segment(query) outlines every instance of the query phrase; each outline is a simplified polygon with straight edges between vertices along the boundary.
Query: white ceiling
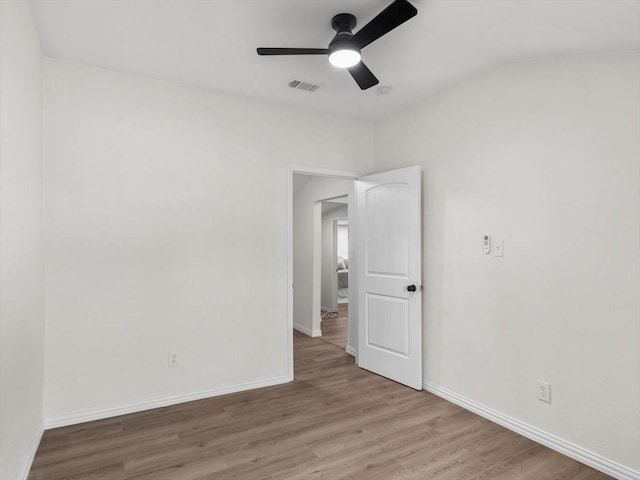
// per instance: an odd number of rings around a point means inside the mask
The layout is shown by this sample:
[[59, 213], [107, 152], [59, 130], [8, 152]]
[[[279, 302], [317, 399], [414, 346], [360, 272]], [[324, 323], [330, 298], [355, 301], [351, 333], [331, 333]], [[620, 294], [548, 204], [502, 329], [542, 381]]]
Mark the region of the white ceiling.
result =
[[[330, 19], [335, 13], [351, 12], [359, 19], [355, 32], [389, 4], [391, 0], [86, 0], [31, 0], [32, 8], [45, 53], [49, 56], [249, 97], [368, 120], [376, 120], [402, 108], [478, 70], [514, 60], [546, 56], [640, 49], [640, 0], [411, 0], [418, 10], [417, 16], [363, 50], [363, 59], [382, 84], [392, 87], [391, 94], [377, 95], [377, 87], [361, 92], [348, 73], [331, 66], [325, 56], [258, 57], [255, 47], [326, 47], [335, 32], [330, 27]], [[286, 87], [293, 78], [319, 84], [323, 87], [312, 94]]]

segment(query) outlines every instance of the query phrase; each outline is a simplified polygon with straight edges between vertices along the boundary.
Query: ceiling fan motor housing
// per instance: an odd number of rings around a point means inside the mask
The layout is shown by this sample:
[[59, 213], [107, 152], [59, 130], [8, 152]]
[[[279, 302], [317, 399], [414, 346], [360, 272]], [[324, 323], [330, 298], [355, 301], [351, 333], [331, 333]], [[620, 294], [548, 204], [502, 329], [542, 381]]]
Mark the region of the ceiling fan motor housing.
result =
[[334, 16], [331, 21], [332, 28], [337, 32], [336, 34], [328, 46], [330, 53], [337, 50], [348, 49], [360, 52], [360, 49], [355, 46], [350, 40], [353, 35], [352, 31], [356, 24], [356, 18], [354, 15], [347, 13], [341, 13]]
[[347, 13], [341, 13], [334, 16], [331, 21], [331, 25], [334, 30], [339, 33], [347, 31], [350, 35], [356, 24], [356, 19], [354, 15]]

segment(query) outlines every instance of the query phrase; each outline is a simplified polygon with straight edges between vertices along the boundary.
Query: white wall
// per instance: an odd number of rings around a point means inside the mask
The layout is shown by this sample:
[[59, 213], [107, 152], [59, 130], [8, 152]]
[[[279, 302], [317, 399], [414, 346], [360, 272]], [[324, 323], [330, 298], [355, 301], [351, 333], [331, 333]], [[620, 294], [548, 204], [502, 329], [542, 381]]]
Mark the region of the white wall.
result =
[[[322, 251], [321, 280], [321, 306], [330, 310], [336, 308], [337, 294], [337, 288], [336, 259], [337, 253], [334, 246], [334, 237], [333, 226], [334, 220], [347, 218], [348, 212], [347, 206], [338, 206], [332, 203], [323, 203], [322, 224]], [[328, 209], [328, 211], [323, 210]]]
[[[424, 269], [425, 273], [424, 362], [426, 382], [449, 390], [636, 471], [640, 470], [640, 418], [639, 177], [640, 139], [639, 62], [637, 53], [515, 63], [474, 77], [374, 126], [375, 171], [419, 163], [424, 169]], [[496, 258], [482, 254], [481, 236], [486, 233], [505, 240], [505, 257]], [[551, 382], [551, 405], [536, 400], [536, 380]]]
[[[319, 265], [321, 260], [321, 248], [314, 248], [314, 216], [316, 216], [318, 233], [321, 233], [321, 204], [316, 202], [327, 199], [350, 194], [353, 190], [353, 180], [314, 176], [301, 188], [293, 195], [293, 281], [294, 285], [293, 298], [293, 320], [295, 328], [307, 334], [316, 336], [320, 334], [320, 297], [316, 298], [314, 302], [313, 293], [320, 293], [321, 281], [321, 272], [316, 272], [316, 284], [314, 289], [314, 274], [313, 263], [315, 254]], [[318, 308], [314, 309], [315, 302]], [[342, 170], [347, 170], [346, 165]], [[358, 168], [352, 170], [362, 170]]]
[[34, 26], [28, 4], [22, 1], [1, 1], [0, 6], [0, 169], [1, 173], [0, 200], [0, 422], [0, 478], [8, 480], [25, 477], [42, 432], [44, 350], [44, 246], [42, 136], [42, 56], [39, 38]]
[[346, 221], [338, 225], [336, 231], [336, 257], [341, 257], [345, 260], [349, 258], [349, 244], [348, 240], [349, 232], [349, 227]]
[[[51, 424], [78, 420], [81, 415], [166, 399], [251, 382], [283, 381], [288, 379], [287, 344], [287, 266], [288, 164], [364, 170], [371, 164], [371, 124], [277, 106], [173, 84], [55, 60], [45, 60], [45, 154], [47, 189], [47, 276], [48, 298], [45, 417]], [[167, 368], [167, 352], [172, 349], [178, 350], [180, 367]]]

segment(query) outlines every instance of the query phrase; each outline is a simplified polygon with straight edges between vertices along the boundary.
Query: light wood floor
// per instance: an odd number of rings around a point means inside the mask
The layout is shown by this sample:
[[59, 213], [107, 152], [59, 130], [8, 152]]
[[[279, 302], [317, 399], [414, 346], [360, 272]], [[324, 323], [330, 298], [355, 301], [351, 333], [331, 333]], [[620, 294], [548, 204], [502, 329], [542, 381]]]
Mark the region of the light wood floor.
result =
[[323, 319], [321, 323], [322, 339], [344, 350], [346, 349], [348, 332], [347, 328], [348, 318], [348, 306], [348, 303], [338, 304], [338, 318]]
[[311, 338], [295, 332], [295, 381], [287, 384], [234, 394], [47, 431], [41, 443], [29, 479], [66, 480], [112, 480], [315, 479], [393, 480], [408, 479], [471, 480], [595, 480], [611, 478], [425, 392], [418, 392], [357, 368], [352, 357], [339, 348], [318, 338]]

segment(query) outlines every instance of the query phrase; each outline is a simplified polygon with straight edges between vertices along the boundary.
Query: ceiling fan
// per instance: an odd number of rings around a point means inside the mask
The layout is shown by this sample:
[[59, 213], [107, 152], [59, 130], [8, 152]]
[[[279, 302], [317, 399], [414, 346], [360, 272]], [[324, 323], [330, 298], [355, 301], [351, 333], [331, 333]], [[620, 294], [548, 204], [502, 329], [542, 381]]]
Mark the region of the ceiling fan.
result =
[[337, 33], [326, 48], [257, 48], [258, 55], [328, 55], [330, 63], [339, 68], [346, 68], [361, 89], [365, 90], [379, 83], [378, 79], [374, 75], [361, 60], [361, 49], [391, 31], [417, 14], [417, 9], [406, 0], [395, 0], [367, 24], [353, 35], [352, 30], [356, 25], [356, 19], [354, 15], [347, 13], [341, 13], [334, 16], [331, 21], [331, 26]]

